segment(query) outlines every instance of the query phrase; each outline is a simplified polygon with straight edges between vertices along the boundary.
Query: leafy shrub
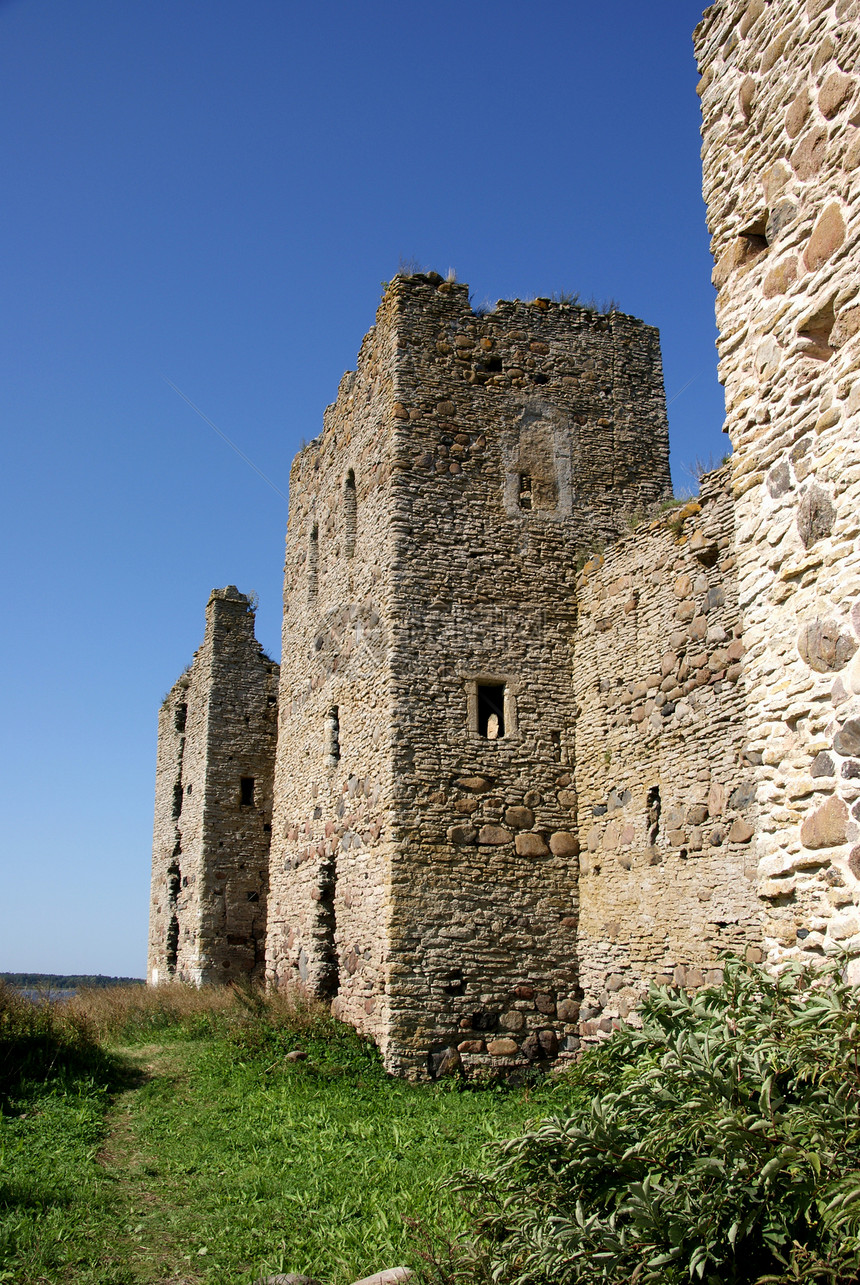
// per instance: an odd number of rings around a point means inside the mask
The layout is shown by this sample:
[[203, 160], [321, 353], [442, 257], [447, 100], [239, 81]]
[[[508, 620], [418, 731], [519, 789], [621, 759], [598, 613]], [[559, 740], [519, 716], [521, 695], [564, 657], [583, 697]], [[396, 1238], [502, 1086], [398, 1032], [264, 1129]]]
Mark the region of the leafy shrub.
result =
[[698, 1279], [714, 1285], [795, 1281], [845, 1283], [860, 1280], [860, 1068], [858, 1062], [860, 1000], [831, 964], [815, 972], [792, 967], [775, 977], [760, 968], [729, 958], [722, 985], [693, 994], [653, 988], [642, 1009], [642, 1030], [624, 1028], [582, 1059], [569, 1078], [573, 1107], [567, 1118], [550, 1118], [505, 1145], [490, 1172], [463, 1174], [456, 1181], [469, 1209], [475, 1234], [459, 1246], [456, 1265], [436, 1279], [504, 1282], [508, 1285], [568, 1285], [600, 1282], [667, 1285]]

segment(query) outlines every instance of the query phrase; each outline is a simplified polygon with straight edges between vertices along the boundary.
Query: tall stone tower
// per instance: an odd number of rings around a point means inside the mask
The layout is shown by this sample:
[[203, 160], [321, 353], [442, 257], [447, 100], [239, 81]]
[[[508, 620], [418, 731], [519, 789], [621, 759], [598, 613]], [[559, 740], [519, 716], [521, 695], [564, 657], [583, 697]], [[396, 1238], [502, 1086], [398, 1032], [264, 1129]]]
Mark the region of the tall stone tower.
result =
[[[744, 622], [747, 755], [754, 768], [760, 818], [755, 839], [765, 947], [772, 963], [793, 955], [815, 960], [844, 948], [860, 957], [860, 395], [860, 8], [855, 0], [720, 0], [709, 9], [696, 33], [703, 120], [704, 187], [715, 262], [721, 379], [726, 389], [726, 428], [732, 440], [739, 606]], [[848, 976], [860, 983], [860, 959], [854, 958]]]
[[278, 666], [264, 655], [254, 637], [254, 613], [247, 598], [233, 586], [213, 591], [207, 604], [205, 637], [190, 666], [166, 696], [159, 715], [148, 973], [151, 985], [177, 979], [201, 984], [263, 977], [269, 849], [277, 716]]
[[270, 879], [267, 973], [272, 982], [302, 980], [313, 992], [333, 999], [336, 1013], [379, 1041], [390, 1071], [421, 1076], [455, 1045], [475, 1063], [556, 1050], [561, 1017], [578, 996], [576, 956], [578, 821], [573, 776], [575, 704], [572, 682], [577, 557], [624, 530], [625, 517], [669, 494], [667, 428], [657, 332], [634, 319], [549, 302], [503, 302], [489, 315], [473, 314], [466, 287], [431, 274], [395, 278], [319, 436], [298, 455], [291, 472], [278, 747]]

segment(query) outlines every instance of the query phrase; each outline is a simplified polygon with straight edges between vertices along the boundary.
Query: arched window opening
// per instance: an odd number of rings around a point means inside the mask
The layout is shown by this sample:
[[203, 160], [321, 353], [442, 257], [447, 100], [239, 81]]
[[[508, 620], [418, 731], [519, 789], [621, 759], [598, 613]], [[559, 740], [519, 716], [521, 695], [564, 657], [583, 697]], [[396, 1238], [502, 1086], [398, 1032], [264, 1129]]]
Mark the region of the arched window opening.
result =
[[350, 469], [345, 480], [343, 501], [344, 509], [344, 544], [345, 556], [351, 558], [354, 554], [357, 523], [357, 507], [356, 486], [354, 470]]

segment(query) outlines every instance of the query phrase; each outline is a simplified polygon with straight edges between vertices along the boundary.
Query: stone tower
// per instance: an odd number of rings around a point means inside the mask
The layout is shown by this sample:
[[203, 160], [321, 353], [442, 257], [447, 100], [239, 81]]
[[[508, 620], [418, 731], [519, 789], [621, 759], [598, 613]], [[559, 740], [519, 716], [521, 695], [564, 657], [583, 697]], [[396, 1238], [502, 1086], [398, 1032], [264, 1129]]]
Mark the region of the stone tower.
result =
[[[701, 75], [704, 186], [715, 265], [721, 379], [726, 389], [726, 429], [732, 439], [739, 607], [744, 621], [746, 746], [761, 815], [754, 842], [766, 953], [773, 963], [792, 955], [813, 959], [860, 947], [860, 530], [860, 5], [853, 0], [719, 0], [707, 12], [694, 37]], [[860, 983], [860, 964], [855, 958], [848, 975]]]
[[263, 977], [269, 852], [277, 715], [278, 666], [264, 655], [254, 637], [254, 613], [247, 598], [233, 586], [212, 592], [207, 606], [204, 642], [189, 667], [166, 696], [159, 714], [148, 977], [151, 985], [177, 979], [201, 984]]
[[472, 312], [466, 287], [431, 274], [395, 278], [319, 436], [298, 455], [291, 472], [274, 830], [271, 856], [267, 972], [271, 982], [297, 980], [334, 1001], [334, 1012], [378, 1040], [390, 1070], [414, 1076], [432, 1069], [453, 1045], [475, 1063], [557, 1050], [557, 1015], [573, 1012], [578, 990], [576, 943], [578, 912], [573, 673], [577, 559], [625, 529], [625, 519], [669, 495], [667, 428], [657, 332], [633, 318], [538, 300], [502, 303], [486, 316]]

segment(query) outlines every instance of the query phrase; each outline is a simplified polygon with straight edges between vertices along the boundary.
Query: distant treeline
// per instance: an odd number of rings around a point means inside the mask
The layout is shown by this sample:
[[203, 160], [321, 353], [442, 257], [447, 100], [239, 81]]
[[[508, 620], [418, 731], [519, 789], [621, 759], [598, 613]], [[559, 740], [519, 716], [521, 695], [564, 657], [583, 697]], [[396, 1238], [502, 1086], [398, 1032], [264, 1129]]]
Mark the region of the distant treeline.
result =
[[13, 987], [27, 989], [72, 990], [87, 988], [105, 988], [121, 985], [144, 985], [144, 980], [139, 978], [98, 975], [62, 975], [1, 972], [0, 980]]

